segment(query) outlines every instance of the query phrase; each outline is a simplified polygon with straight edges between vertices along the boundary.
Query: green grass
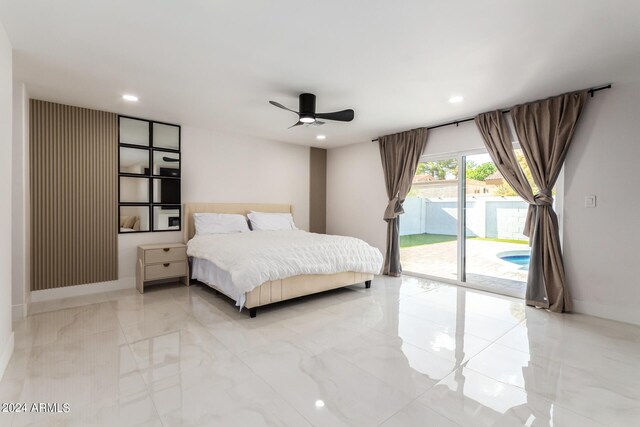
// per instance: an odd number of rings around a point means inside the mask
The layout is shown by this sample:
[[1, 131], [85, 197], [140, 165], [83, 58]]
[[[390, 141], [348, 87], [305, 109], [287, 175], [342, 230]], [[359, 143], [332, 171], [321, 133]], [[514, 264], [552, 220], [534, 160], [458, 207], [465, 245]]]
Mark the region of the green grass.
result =
[[426, 245], [454, 241], [458, 240], [456, 236], [436, 234], [417, 234], [411, 235], [400, 236], [400, 247], [410, 247]]
[[[436, 234], [424, 234], [407, 235], [400, 236], [400, 246], [401, 248], [418, 246], [434, 244], [455, 241], [457, 240], [457, 236]], [[473, 240], [479, 240], [506, 243], [525, 244], [529, 243], [525, 240], [500, 239], [496, 238], [484, 238], [474, 237]]]

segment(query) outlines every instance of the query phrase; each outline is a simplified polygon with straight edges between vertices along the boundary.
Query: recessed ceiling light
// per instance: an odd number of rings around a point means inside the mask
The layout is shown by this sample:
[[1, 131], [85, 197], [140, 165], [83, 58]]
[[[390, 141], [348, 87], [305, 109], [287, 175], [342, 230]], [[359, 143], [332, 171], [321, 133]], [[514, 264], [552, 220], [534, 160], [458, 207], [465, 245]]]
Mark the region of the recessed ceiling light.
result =
[[324, 135], [317, 135], [316, 138], [318, 140], [325, 140], [326, 138], [326, 136]]
[[124, 100], [132, 102], [136, 102], [138, 101], [138, 97], [134, 95], [128, 94], [124, 94], [122, 97]]
[[462, 96], [457, 95], [449, 98], [449, 103], [460, 103], [464, 101], [464, 97]]
[[315, 405], [317, 408], [321, 408], [325, 406], [325, 402], [322, 400], [317, 400], [315, 401]]

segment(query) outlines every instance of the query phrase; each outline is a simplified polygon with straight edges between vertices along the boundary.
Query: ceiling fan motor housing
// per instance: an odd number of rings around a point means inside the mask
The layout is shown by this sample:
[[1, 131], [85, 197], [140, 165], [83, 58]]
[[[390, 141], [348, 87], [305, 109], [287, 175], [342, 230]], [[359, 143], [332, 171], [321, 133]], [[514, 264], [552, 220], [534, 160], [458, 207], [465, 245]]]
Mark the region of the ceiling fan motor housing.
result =
[[304, 93], [299, 96], [299, 116], [302, 120], [302, 118], [308, 118], [315, 119], [316, 103], [316, 95], [308, 93]]

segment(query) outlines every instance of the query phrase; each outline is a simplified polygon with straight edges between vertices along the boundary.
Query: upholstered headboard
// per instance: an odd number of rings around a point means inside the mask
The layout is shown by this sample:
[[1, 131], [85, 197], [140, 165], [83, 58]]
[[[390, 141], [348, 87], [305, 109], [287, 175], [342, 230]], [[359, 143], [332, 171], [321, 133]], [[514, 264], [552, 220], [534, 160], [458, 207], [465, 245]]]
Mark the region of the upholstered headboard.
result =
[[292, 207], [288, 204], [271, 204], [249, 203], [185, 203], [183, 211], [184, 219], [184, 241], [185, 243], [195, 235], [195, 227], [193, 213], [217, 213], [240, 214], [245, 215], [252, 211], [276, 213], [292, 213]]

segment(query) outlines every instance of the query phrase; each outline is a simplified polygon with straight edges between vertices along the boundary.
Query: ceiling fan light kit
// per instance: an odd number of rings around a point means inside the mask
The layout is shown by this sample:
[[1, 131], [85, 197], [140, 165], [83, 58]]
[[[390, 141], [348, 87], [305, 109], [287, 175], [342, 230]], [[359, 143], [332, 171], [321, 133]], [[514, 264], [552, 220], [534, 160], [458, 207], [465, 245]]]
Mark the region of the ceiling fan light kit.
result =
[[308, 93], [299, 94], [299, 111], [292, 110], [275, 101], [269, 101], [269, 103], [279, 108], [296, 113], [299, 117], [299, 121], [290, 127], [290, 128], [306, 124], [321, 125], [325, 123], [317, 119], [321, 119], [348, 122], [352, 121], [354, 117], [354, 111], [350, 109], [329, 113], [316, 113], [316, 95]]

